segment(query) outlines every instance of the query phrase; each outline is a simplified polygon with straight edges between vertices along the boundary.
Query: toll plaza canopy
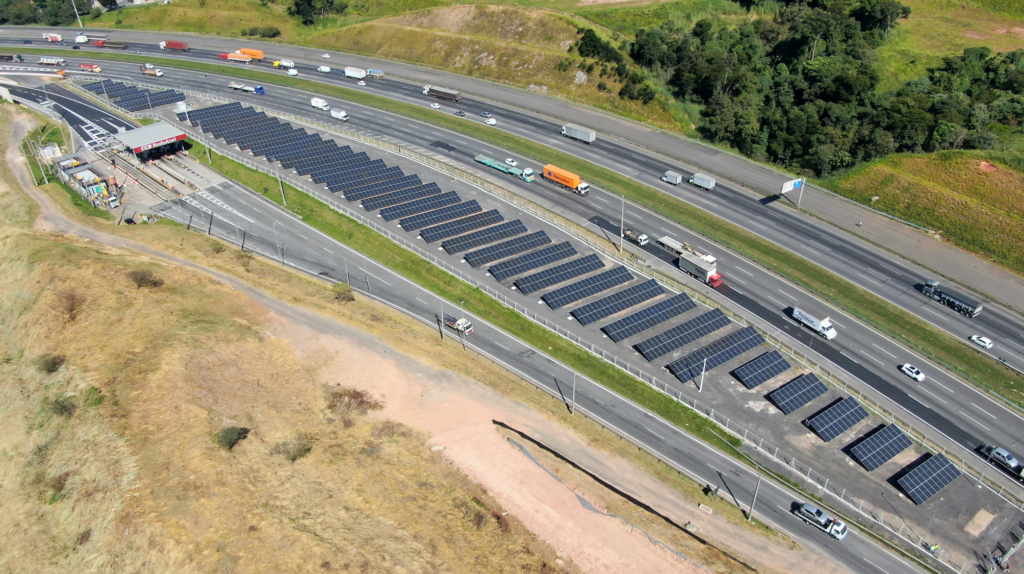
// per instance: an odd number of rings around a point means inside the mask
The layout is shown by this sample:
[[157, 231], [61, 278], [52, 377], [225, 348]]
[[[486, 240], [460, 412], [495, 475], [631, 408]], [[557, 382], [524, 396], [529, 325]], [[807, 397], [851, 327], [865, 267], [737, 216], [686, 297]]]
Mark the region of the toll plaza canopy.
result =
[[153, 124], [113, 135], [115, 139], [136, 154], [160, 148], [166, 145], [175, 143], [186, 139], [186, 134], [170, 125], [163, 122]]

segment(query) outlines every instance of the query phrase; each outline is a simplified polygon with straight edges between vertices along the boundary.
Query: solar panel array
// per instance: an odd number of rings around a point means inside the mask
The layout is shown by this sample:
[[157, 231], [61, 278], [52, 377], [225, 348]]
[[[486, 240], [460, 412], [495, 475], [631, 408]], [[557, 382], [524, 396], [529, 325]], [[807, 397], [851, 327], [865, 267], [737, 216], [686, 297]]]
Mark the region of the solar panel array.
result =
[[441, 243], [442, 248], [450, 255], [460, 253], [478, 247], [520, 235], [527, 232], [527, 228], [519, 219], [501, 224], [447, 240]]
[[649, 361], [653, 361], [675, 350], [727, 326], [732, 322], [717, 308], [674, 327], [658, 335], [637, 343], [634, 347]]
[[900, 486], [916, 504], [922, 505], [944, 488], [957, 479], [962, 473], [942, 454], [934, 454], [930, 458], [903, 477], [898, 480]]
[[604, 264], [596, 254], [591, 254], [516, 280], [514, 284], [523, 294], [530, 294], [537, 291], [602, 268]]
[[362, 200], [361, 205], [367, 211], [372, 211], [398, 205], [407, 202], [441, 193], [440, 187], [435, 183], [431, 182], [420, 186], [405, 189], [385, 194]]
[[549, 244], [551, 240], [543, 230], [534, 233], [519, 237], [475, 251], [467, 253], [464, 258], [474, 268], [527, 251]]
[[165, 90], [157, 92], [152, 92], [109, 80], [84, 84], [84, 88], [97, 94], [106, 96], [114, 103], [128, 111], [134, 112], [186, 100], [185, 95], [173, 90]]
[[695, 308], [697, 306], [688, 295], [681, 293], [612, 323], [601, 329], [616, 343], [653, 327]]
[[808, 425], [826, 442], [830, 442], [862, 420], [866, 419], [869, 415], [854, 397], [847, 397], [831, 407], [808, 420]]
[[766, 382], [770, 379], [781, 374], [792, 367], [777, 350], [773, 350], [736, 369], [734, 373], [739, 379], [748, 389], [752, 389]]
[[534, 252], [502, 262], [490, 267], [488, 271], [496, 280], [500, 281], [578, 254], [574, 247], [568, 241], [558, 244], [549, 246]]
[[503, 221], [503, 216], [495, 210], [491, 210], [486, 212], [480, 213], [425, 229], [420, 232], [420, 237], [428, 243], [455, 236], [477, 229]]
[[480, 212], [483, 210], [475, 199], [470, 201], [446, 207], [441, 208], [400, 219], [399, 224], [406, 231], [413, 231]]
[[432, 210], [460, 203], [461, 199], [455, 191], [432, 196], [382, 209], [379, 214], [385, 221], [389, 221]]
[[664, 293], [664, 290], [656, 280], [652, 279], [573, 310], [572, 314], [581, 325], [587, 325], [594, 322], [654, 298]]
[[785, 415], [789, 415], [818, 397], [826, 393], [829, 389], [812, 373], [800, 376], [769, 394], [768, 396]]
[[557, 289], [542, 296], [542, 300], [552, 309], [558, 309], [591, 296], [628, 282], [634, 279], [633, 275], [623, 266], [619, 266], [596, 275]]
[[754, 327], [750, 326], [735, 332], [666, 366], [666, 368], [682, 382], [686, 383], [700, 376], [704, 369], [710, 370], [756, 347], [765, 342], [763, 338]]
[[894, 424], [889, 424], [851, 448], [852, 455], [870, 471], [874, 471], [905, 450], [913, 445], [912, 441]]

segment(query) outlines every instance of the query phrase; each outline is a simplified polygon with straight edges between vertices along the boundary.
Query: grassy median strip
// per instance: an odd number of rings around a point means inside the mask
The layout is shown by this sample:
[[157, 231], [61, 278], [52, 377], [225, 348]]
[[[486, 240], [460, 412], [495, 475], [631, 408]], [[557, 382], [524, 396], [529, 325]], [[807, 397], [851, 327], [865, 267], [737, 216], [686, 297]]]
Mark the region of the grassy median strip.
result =
[[[284, 189], [288, 210], [302, 217], [304, 222], [456, 305], [462, 302], [467, 310], [541, 350], [586, 376], [604, 385], [718, 448], [739, 447], [740, 441], [725, 432], [718, 426], [664, 394], [624, 373], [619, 369], [599, 359], [560, 336], [538, 325], [474, 287], [431, 264], [419, 256], [386, 239], [376, 232], [356, 221], [333, 210], [325, 204], [285, 184]], [[212, 152], [212, 167], [242, 184], [261, 193], [266, 188], [265, 197], [282, 206], [282, 194], [275, 178]], [[192, 140], [190, 153], [205, 162], [206, 148]]]
[[[507, 149], [584, 175], [585, 179], [599, 186], [623, 195], [752, 260], [782, 276], [911, 347], [964, 378], [1018, 406], [1024, 406], [1024, 378], [1014, 371], [998, 363], [930, 324], [815, 264], [752, 233], [616, 172], [536, 142], [490, 128], [478, 122], [435, 111], [423, 106], [387, 99], [365, 92], [253, 69], [243, 65], [235, 68], [220, 65], [120, 54], [87, 52], [90, 58], [148, 62], [164, 66], [235, 76], [266, 84], [276, 83], [377, 108], [434, 124]], [[60, 53], [78, 57], [84, 55], [66, 50], [34, 49], [36, 53]]]

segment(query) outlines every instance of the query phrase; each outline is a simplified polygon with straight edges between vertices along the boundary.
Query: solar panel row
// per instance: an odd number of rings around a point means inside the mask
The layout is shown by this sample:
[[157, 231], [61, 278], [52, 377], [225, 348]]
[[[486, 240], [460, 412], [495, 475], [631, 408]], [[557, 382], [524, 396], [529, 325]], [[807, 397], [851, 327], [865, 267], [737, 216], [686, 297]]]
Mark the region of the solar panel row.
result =
[[954, 464], [949, 461], [942, 453], [933, 455], [903, 477], [898, 480], [900, 486], [916, 504], [922, 505], [939, 492], [958, 478], [961, 474]]
[[442, 247], [450, 256], [480, 246], [485, 245], [526, 233], [527, 229], [520, 220], [515, 220], [446, 240], [442, 242]]
[[781, 374], [792, 367], [777, 350], [772, 350], [735, 370], [734, 373], [748, 389], [752, 389]]
[[912, 441], [894, 424], [889, 424], [851, 448], [851, 454], [870, 471], [874, 471], [905, 450], [913, 445]]
[[756, 347], [765, 342], [763, 338], [754, 327], [750, 326], [733, 333], [698, 350], [677, 361], [668, 364], [666, 368], [682, 382], [686, 383], [700, 376], [705, 369], [709, 370], [722, 364]]
[[456, 204], [461, 202], [461, 199], [456, 192], [452, 191], [451, 192], [427, 197], [417, 200], [382, 209], [379, 214], [385, 221], [389, 221]]
[[501, 281], [566, 258], [577, 255], [575, 248], [568, 241], [558, 244], [549, 246], [534, 252], [502, 262], [490, 267], [488, 271], [496, 280]]
[[785, 415], [789, 415], [818, 397], [826, 393], [829, 389], [813, 373], [802, 375], [767, 395], [779, 408]]
[[830, 442], [855, 425], [869, 416], [867, 412], [854, 397], [847, 397], [846, 398], [808, 420], [808, 425], [826, 442]]
[[688, 295], [681, 293], [612, 323], [601, 329], [616, 343], [656, 326], [697, 307]]
[[431, 182], [420, 186], [405, 189], [361, 200], [361, 204], [365, 211], [370, 211], [391, 207], [415, 200], [439, 194], [441, 193], [440, 187], [435, 183]]
[[515, 255], [551, 243], [551, 240], [543, 230], [534, 233], [512, 239], [504, 242], [467, 253], [464, 257], [473, 268]]
[[557, 289], [542, 296], [542, 300], [552, 309], [558, 309], [573, 303], [633, 280], [633, 275], [622, 265], [569, 285]]
[[486, 212], [480, 213], [425, 229], [420, 232], [420, 237], [428, 243], [456, 236], [472, 230], [488, 226], [503, 221], [503, 216], [496, 210], [491, 210]]
[[653, 361], [677, 349], [728, 326], [731, 322], [720, 309], [716, 308], [695, 318], [691, 319], [664, 332], [636, 344], [635, 348], [649, 361]]
[[587, 325], [639, 304], [663, 294], [664, 290], [656, 280], [652, 279], [570, 311], [581, 325]]
[[596, 254], [592, 254], [544, 270], [518, 279], [513, 283], [523, 294], [530, 294], [537, 291], [569, 280], [604, 267], [604, 264]]
[[184, 94], [171, 90], [166, 90], [155, 92], [144, 90], [118, 82], [114, 82], [109, 79], [84, 85], [85, 89], [106, 97], [113, 103], [130, 112], [134, 112], [185, 100]]
[[420, 229], [448, 221], [460, 218], [475, 213], [483, 211], [475, 199], [470, 201], [437, 209], [431, 211], [400, 219], [399, 223], [405, 231], [411, 231]]

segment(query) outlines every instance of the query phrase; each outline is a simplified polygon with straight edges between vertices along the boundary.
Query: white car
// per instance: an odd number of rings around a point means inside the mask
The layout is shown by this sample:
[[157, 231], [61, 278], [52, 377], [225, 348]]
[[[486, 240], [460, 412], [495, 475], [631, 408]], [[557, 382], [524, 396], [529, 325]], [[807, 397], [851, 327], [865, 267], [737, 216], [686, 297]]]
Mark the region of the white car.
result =
[[981, 347], [987, 349], [991, 349], [993, 346], [993, 342], [989, 338], [982, 336], [977, 335], [973, 335], [969, 337], [972, 342]]
[[359, 86], [365, 86], [366, 84], [366, 82], [361, 80], [357, 82], [358, 87]]
[[904, 364], [900, 367], [903, 373], [919, 382], [923, 382], [926, 378], [923, 372], [914, 366], [910, 364]]
[[287, 71], [287, 75], [292, 76], [296, 76], [298, 75], [298, 71], [296, 69], [292, 68]]
[[488, 119], [487, 119], [483, 122], [487, 125], [492, 126], [496, 125], [496, 119], [490, 118]]
[[441, 107], [442, 106], [438, 103], [433, 103], [429, 106], [433, 109], [440, 109]]
[[149, 63], [147, 63], [143, 66], [147, 69], [154, 69], [155, 67], [155, 66]]
[[319, 66], [317, 69], [318, 72], [323, 73], [330, 73], [332, 69], [328, 66]]
[[519, 164], [513, 159], [509, 158], [505, 160], [505, 164], [509, 165], [510, 166], [515, 167]]
[[330, 58], [330, 54], [325, 53], [320, 56], [323, 58], [328, 59]]

